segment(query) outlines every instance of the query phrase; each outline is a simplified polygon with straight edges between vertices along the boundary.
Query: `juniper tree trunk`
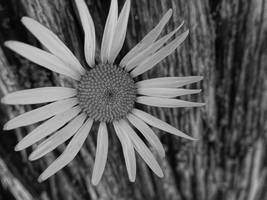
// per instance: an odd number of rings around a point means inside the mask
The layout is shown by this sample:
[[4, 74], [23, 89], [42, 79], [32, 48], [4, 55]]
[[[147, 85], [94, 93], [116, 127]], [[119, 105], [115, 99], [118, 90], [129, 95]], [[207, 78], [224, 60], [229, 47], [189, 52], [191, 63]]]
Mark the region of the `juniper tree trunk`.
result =
[[[11, 131], [2, 131], [0, 138], [0, 199], [33, 200], [31, 199], [50, 200], [72, 199], [79, 200], [91, 199], [152, 200], [260, 200], [267, 199], [267, 156], [266, 152], [267, 140], [266, 136], [267, 124], [267, 0], [170, 0], [166, 1], [154, 0], [132, 0], [126, 40], [122, 51], [117, 59], [118, 62], [149, 30], [153, 28], [169, 8], [173, 8], [173, 16], [163, 34], [170, 32], [184, 20], [184, 29], [190, 29], [190, 35], [180, 49], [169, 56], [151, 70], [144, 74], [142, 78], [153, 77], [203, 75], [204, 79], [201, 83], [193, 85], [194, 88], [202, 88], [203, 92], [199, 95], [190, 96], [190, 99], [206, 102], [206, 106], [200, 109], [164, 109], [143, 107], [144, 109], [163, 120], [199, 139], [195, 142], [184, 140], [154, 129], [163, 143], [166, 151], [166, 159], [157, 158], [165, 174], [164, 179], [158, 179], [138, 156], [137, 163], [137, 177], [135, 183], [129, 183], [120, 145], [112, 130], [109, 131], [110, 142], [107, 165], [102, 180], [97, 187], [92, 186], [90, 180], [94, 161], [96, 138], [95, 128], [90, 134], [79, 155], [66, 167], [46, 182], [38, 183], [37, 177], [64, 149], [65, 145], [61, 145], [58, 149], [38, 161], [30, 162], [26, 159], [32, 149], [20, 152], [14, 152], [14, 146], [24, 136], [37, 125], [33, 125]], [[85, 66], [85, 61], [83, 53], [83, 32], [76, 8], [73, 0], [0, 0], [0, 96], [21, 89], [55, 85], [74, 85], [70, 80], [34, 64], [3, 47], [3, 42], [7, 40], [19, 40], [43, 48], [37, 41], [22, 25], [19, 19], [23, 16], [30, 16], [49, 28], [60, 37]], [[98, 54], [106, 18], [108, 13], [110, 1], [104, 0], [86, 0], [96, 27], [97, 49]], [[32, 106], [9, 106], [1, 105], [0, 127], [9, 119], [36, 107]], [[119, 10], [125, 1], [119, 0]]]

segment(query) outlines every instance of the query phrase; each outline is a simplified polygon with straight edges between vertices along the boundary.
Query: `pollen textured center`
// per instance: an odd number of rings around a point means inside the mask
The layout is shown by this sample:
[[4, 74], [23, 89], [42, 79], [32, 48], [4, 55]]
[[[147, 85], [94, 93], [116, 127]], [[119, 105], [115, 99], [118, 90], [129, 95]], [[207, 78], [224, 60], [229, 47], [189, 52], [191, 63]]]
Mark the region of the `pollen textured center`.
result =
[[133, 109], [136, 96], [136, 90], [134, 81], [128, 73], [120, 67], [115, 66], [117, 65], [105, 64], [101, 64], [92, 69], [88, 71], [82, 76], [78, 86], [78, 92], [77, 96], [81, 107], [84, 112], [91, 118], [97, 121], [106, 122], [110, 122], [116, 120], [122, 119]]

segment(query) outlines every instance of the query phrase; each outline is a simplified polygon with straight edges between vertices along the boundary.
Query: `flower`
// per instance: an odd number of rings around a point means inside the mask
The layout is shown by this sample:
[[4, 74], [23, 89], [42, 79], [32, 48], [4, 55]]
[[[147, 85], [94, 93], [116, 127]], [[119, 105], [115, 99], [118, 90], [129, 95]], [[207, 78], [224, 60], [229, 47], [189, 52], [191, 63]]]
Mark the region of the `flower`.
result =
[[5, 124], [4, 129], [8, 130], [32, 124], [46, 120], [20, 141], [15, 148], [17, 152], [43, 140], [29, 156], [29, 160], [35, 160], [50, 152], [66, 141], [70, 139], [65, 151], [39, 176], [39, 181], [45, 180], [64, 167], [73, 160], [81, 148], [89, 133], [93, 123], [99, 124], [97, 136], [97, 144], [95, 161], [92, 176], [92, 183], [95, 185], [99, 183], [105, 167], [108, 151], [108, 137], [107, 124], [112, 124], [121, 143], [127, 170], [130, 181], [134, 181], [136, 176], [136, 166], [135, 149], [156, 175], [162, 177], [163, 173], [158, 163], [149, 149], [136, 133], [135, 128], [142, 134], [152, 147], [156, 149], [160, 156], [164, 157], [165, 153], [163, 146], [158, 138], [150, 127], [152, 126], [175, 135], [192, 140], [194, 139], [163, 121], [141, 110], [136, 108], [136, 104], [141, 104], [160, 107], [197, 107], [205, 104], [185, 101], [175, 98], [184, 95], [199, 93], [200, 90], [178, 88], [199, 81], [203, 78], [199, 76], [177, 77], [165, 77], [136, 81], [135, 77], [139, 76], [150, 69], [175, 50], [186, 38], [189, 32], [185, 31], [170, 42], [168, 42], [180, 29], [183, 24], [168, 34], [158, 39], [161, 32], [172, 15], [172, 10], [168, 11], [154, 28], [130, 51], [126, 55], [118, 65], [114, 61], [122, 47], [125, 39], [130, 7], [130, 0], [126, 0], [119, 17], [117, 0], [112, 0], [104, 31], [101, 47], [100, 63], [95, 63], [95, 30], [93, 22], [84, 0], [75, 0], [83, 28], [84, 34], [84, 53], [88, 67], [83, 67], [73, 54], [60, 40], [56, 35], [33, 19], [26, 17], [22, 17], [22, 22], [31, 33], [46, 47], [48, 52], [18, 41], [8, 41], [4, 44], [10, 49], [33, 62], [55, 72], [69, 77], [77, 81], [77, 88], [57, 87], [47, 87], [23, 90], [11, 93], [2, 98], [2, 104], [29, 104], [50, 103], [25, 113], [12, 119]]

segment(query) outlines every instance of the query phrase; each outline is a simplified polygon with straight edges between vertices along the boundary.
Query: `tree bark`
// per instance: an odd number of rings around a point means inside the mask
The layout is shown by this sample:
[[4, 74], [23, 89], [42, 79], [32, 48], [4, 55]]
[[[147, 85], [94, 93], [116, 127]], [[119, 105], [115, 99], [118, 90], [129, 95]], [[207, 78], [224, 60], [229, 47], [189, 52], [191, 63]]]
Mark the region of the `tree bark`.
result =
[[[120, 145], [112, 130], [109, 131], [110, 141], [107, 166], [100, 184], [95, 188], [90, 181], [94, 161], [96, 128], [90, 134], [79, 155], [65, 168], [44, 183], [37, 183], [37, 177], [64, 149], [65, 145], [61, 145], [58, 149], [38, 161], [30, 162], [26, 159], [32, 149], [20, 152], [14, 152], [14, 145], [37, 125], [20, 128], [0, 135], [0, 199], [29, 199], [52, 200], [71, 199], [82, 200], [88, 199], [153, 200], [260, 200], [267, 199], [267, 165], [266, 161], [267, 101], [267, 0], [171, 0], [167, 1], [153, 0], [132, 0], [126, 40], [122, 51], [117, 59], [118, 62], [148, 31], [154, 27], [169, 8], [173, 8], [173, 16], [163, 34], [167, 34], [185, 20], [185, 29], [190, 29], [190, 35], [179, 50], [173, 53], [148, 72], [143, 75], [143, 79], [151, 77], [204, 75], [204, 79], [201, 83], [195, 84], [194, 88], [203, 88], [203, 93], [189, 97], [197, 101], [205, 101], [207, 105], [203, 108], [164, 109], [144, 107], [147, 111], [187, 133], [200, 139], [195, 142], [185, 140], [166, 134], [161, 131], [154, 129], [163, 143], [166, 150], [166, 159], [157, 158], [165, 174], [164, 179], [158, 179], [138, 156], [137, 162], [137, 177], [135, 183], [129, 183]], [[3, 42], [9, 40], [19, 40], [43, 48], [37, 41], [20, 23], [21, 16], [30, 16], [49, 28], [60, 37], [85, 66], [85, 61], [83, 53], [83, 33], [74, 0], [0, 0], [0, 97], [15, 90], [55, 85], [74, 85], [70, 80], [36, 65], [5, 48]], [[96, 28], [97, 50], [98, 54], [106, 18], [108, 13], [110, 1], [102, 0], [86, 0]], [[1, 126], [9, 119], [36, 107], [32, 106], [12, 106], [0, 105], [1, 117], [0, 122]], [[125, 1], [119, 0], [119, 10]]]

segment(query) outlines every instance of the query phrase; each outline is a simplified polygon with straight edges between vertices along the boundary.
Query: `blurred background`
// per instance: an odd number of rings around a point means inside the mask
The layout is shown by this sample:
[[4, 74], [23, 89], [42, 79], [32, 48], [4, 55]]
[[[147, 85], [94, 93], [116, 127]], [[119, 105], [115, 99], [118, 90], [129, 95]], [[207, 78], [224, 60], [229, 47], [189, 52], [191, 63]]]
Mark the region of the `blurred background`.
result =
[[[120, 145], [114, 133], [109, 132], [110, 142], [107, 166], [100, 184], [96, 187], [92, 186], [90, 181], [95, 152], [96, 132], [91, 133], [78, 156], [66, 167], [50, 179], [42, 183], [37, 183], [37, 177], [64, 149], [64, 144], [44, 158], [30, 163], [27, 158], [32, 149], [15, 153], [14, 148], [17, 142], [36, 126], [29, 126], [10, 131], [2, 131], [2, 126], [11, 118], [34, 108], [36, 106], [0, 106], [0, 199], [7, 200], [99, 200], [144, 200], [267, 200], [267, 137], [267, 0], [132, 0], [126, 40], [117, 62], [150, 30], [154, 27], [169, 8], [173, 8], [173, 15], [163, 34], [170, 32], [184, 20], [185, 24], [183, 30], [190, 29], [190, 34], [180, 49], [169, 56], [142, 77], [182, 76], [199, 75], [205, 76], [203, 81], [191, 87], [204, 90], [198, 95], [189, 96], [189, 100], [204, 101], [208, 104], [202, 108], [161, 109], [144, 107], [147, 111], [183, 131], [200, 139], [195, 142], [185, 140], [154, 129], [163, 143], [166, 151], [166, 159], [157, 158], [164, 171], [165, 176], [161, 179], [156, 177], [138, 156], [136, 183], [129, 183]], [[76, 8], [73, 0], [0, 0], [0, 97], [10, 92], [21, 89], [55, 85], [73, 85], [70, 80], [34, 64], [5, 48], [2, 43], [7, 40], [19, 40], [43, 48], [33, 36], [20, 23], [21, 16], [30, 16], [49, 28], [61, 38], [84, 65], [83, 46], [83, 33]], [[86, 0], [96, 28], [98, 51], [111, 0]], [[125, 0], [118, 0], [120, 10]]]

